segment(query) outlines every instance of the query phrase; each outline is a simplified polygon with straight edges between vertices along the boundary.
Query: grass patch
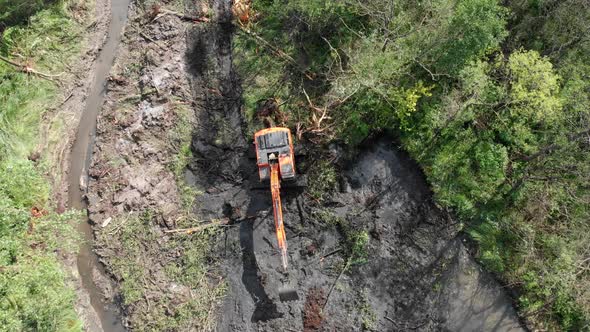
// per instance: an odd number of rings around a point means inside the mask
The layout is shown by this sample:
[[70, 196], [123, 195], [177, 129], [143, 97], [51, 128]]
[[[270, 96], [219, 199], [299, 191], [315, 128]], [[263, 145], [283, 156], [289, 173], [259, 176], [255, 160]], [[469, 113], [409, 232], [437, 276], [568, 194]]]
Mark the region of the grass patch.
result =
[[190, 113], [192, 110], [185, 105], [177, 102], [174, 107], [174, 111], [177, 117], [175, 127], [169, 132], [169, 142], [175, 154], [170, 165], [170, 169], [174, 174], [181, 199], [182, 207], [185, 219], [190, 219], [195, 198], [202, 193], [196, 188], [186, 183], [184, 173], [188, 164], [192, 159], [191, 143], [193, 126]]
[[204, 331], [209, 331], [214, 329], [215, 325], [215, 317], [212, 310], [227, 292], [227, 286], [226, 282], [220, 279], [214, 278], [210, 271], [212, 263], [208, 256], [211, 236], [218, 232], [218, 229], [210, 228], [202, 232], [191, 237], [177, 237], [173, 239], [168, 243], [168, 247], [172, 250], [179, 248], [182, 250], [182, 256], [165, 266], [166, 273], [170, 279], [177, 283], [181, 284], [190, 288], [193, 295], [191, 299], [183, 304], [174, 315], [174, 324], [181, 330], [190, 328], [190, 322], [198, 322], [197, 326]]
[[376, 326], [377, 319], [376, 314], [371, 305], [369, 301], [367, 292], [365, 289], [358, 300], [357, 305], [357, 310], [360, 312], [362, 329], [365, 331], [371, 331], [375, 330]]
[[[130, 305], [142, 299], [144, 295], [144, 290], [147, 286], [147, 278], [150, 272], [145, 268], [150, 266], [149, 249], [149, 245], [156, 242], [159, 237], [156, 233], [151, 223], [152, 214], [148, 211], [140, 215], [131, 215], [118, 221], [118, 223], [114, 223], [113, 230], [100, 233], [100, 241], [110, 246], [120, 246], [120, 254], [112, 257], [110, 263], [113, 272], [120, 280], [122, 296], [125, 304]], [[109, 238], [114, 235], [114, 239]]]
[[[31, 161], [8, 159], [0, 162], [0, 324], [2, 331], [19, 331], [24, 330], [47, 331], [80, 331], [81, 325], [73, 308], [75, 297], [74, 291], [66, 285], [66, 278], [57, 254], [73, 254], [77, 249], [79, 238], [72, 221], [80, 219], [76, 213], [68, 213], [60, 215], [47, 211], [49, 202], [48, 198], [49, 188], [44, 178]], [[39, 217], [32, 216], [32, 208], [43, 211]]]
[[313, 166], [309, 173], [307, 193], [315, 200], [321, 203], [330, 198], [335, 189], [337, 184], [338, 176], [334, 165], [324, 160], [322, 160]]
[[[56, 166], [43, 156], [34, 162], [28, 159], [39, 143], [39, 124], [43, 121], [43, 114], [50, 108], [58, 103], [59, 90], [56, 84], [18, 71], [4, 62], [0, 63], [0, 331], [81, 331], [81, 324], [74, 309], [75, 293], [67, 283], [67, 277], [61, 265], [60, 256], [65, 254], [72, 255], [76, 252], [80, 239], [74, 225], [80, 218], [79, 213], [71, 212], [60, 215], [52, 212], [51, 190], [45, 173]], [[54, 74], [65, 71], [70, 67], [75, 56], [79, 54], [84, 27], [81, 22], [91, 2], [82, 1], [37, 1], [31, 8], [24, 4], [0, 3], [0, 7], [8, 9], [0, 15], [0, 25], [29, 23], [25, 25], [9, 26], [4, 30], [0, 39], [0, 55], [16, 62], [29, 65], [40, 71]], [[50, 137], [61, 136], [61, 133], [50, 132]], [[61, 131], [63, 126], [57, 126], [51, 130]]]
[[192, 236], [181, 235], [176, 237], [168, 238], [158, 230], [158, 226], [154, 222], [154, 216], [150, 211], [119, 218], [110, 223], [99, 235], [98, 239], [103, 245], [118, 253], [109, 257], [109, 265], [114, 275], [119, 281], [124, 304], [128, 306], [133, 306], [135, 314], [130, 316], [132, 329], [157, 331], [164, 330], [193, 330], [197, 328], [204, 331], [212, 330], [215, 324], [212, 311], [226, 291], [226, 284], [221, 279], [213, 278], [209, 271], [211, 264], [208, 255], [210, 237], [216, 230], [210, 229]]
[[[20, 63], [26, 63], [41, 71], [51, 73], [59, 73], [67, 69], [74, 56], [78, 54], [81, 46], [80, 41], [83, 31], [83, 26], [74, 21], [64, 5], [54, 5], [40, 12], [30, 19], [30, 24], [25, 27], [11, 27], [5, 30], [0, 41], [0, 54]], [[54, 83], [19, 72], [9, 64], [0, 61], [0, 103], [2, 107], [0, 114], [0, 155], [6, 156], [25, 157], [31, 153], [37, 143], [38, 137], [37, 133], [42, 114], [57, 102], [58, 87]]]
[[367, 261], [368, 255], [367, 247], [369, 242], [369, 236], [367, 231], [363, 229], [357, 229], [347, 220], [338, 216], [329, 210], [324, 208], [320, 208], [313, 211], [313, 217], [317, 220], [331, 227], [336, 227], [342, 236], [342, 247], [344, 256], [347, 261], [345, 268], [346, 269], [354, 265], [363, 264]]

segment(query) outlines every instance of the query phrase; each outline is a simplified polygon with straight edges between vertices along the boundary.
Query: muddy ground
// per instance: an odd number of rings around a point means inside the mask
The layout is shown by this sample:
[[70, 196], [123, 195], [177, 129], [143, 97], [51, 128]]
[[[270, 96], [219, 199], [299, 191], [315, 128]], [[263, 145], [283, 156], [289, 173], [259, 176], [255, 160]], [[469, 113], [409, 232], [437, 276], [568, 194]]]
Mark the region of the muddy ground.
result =
[[[97, 241], [95, 249], [118, 286], [104, 289], [106, 297], [119, 302], [127, 327], [150, 330], [287, 331], [410, 331], [516, 331], [521, 329], [510, 301], [498, 284], [475, 263], [460, 240], [456, 223], [437, 208], [419, 167], [397, 148], [391, 138], [378, 138], [354, 151], [345, 146], [316, 147], [304, 141], [299, 144], [308, 153], [299, 160], [308, 165], [300, 170], [311, 169], [318, 159], [330, 159], [338, 170], [338, 183], [329, 198], [319, 203], [303, 188], [285, 189], [282, 196], [289, 248], [289, 273], [282, 272], [274, 233], [269, 192], [258, 184], [250, 137], [246, 137], [239, 76], [232, 66], [232, 23], [228, 0], [189, 5], [189, 14], [212, 12], [211, 23], [188, 23], [173, 15], [151, 17], [133, 7], [107, 95], [107, 101], [101, 112], [90, 175], [88, 201]], [[192, 207], [193, 221], [228, 218], [231, 224], [208, 234], [212, 248], [205, 250], [207, 270], [198, 285], [180, 281], [169, 273], [170, 264], [183, 265], [183, 257], [192, 253], [176, 243], [176, 237], [163, 232], [184, 225], [181, 188], [171, 169], [178, 154], [178, 139], [170, 136], [180, 120], [178, 108], [190, 109], [191, 155], [183, 179], [199, 192]], [[207, 319], [194, 310], [194, 321], [174, 321], [180, 325], [164, 325], [167, 319], [154, 317], [160, 312], [165, 317], [179, 317], [188, 303], [195, 300], [196, 287], [227, 288], [224, 296], [206, 294]], [[291, 284], [300, 298], [286, 302], [279, 301], [278, 288]], [[137, 226], [133, 220], [149, 209], [151, 216]], [[183, 238], [185, 242], [199, 242], [199, 233]], [[140, 293], [131, 300], [130, 280]], [[351, 248], [359, 241], [367, 246]], [[130, 251], [129, 237], [135, 249]]]
[[[231, 285], [231, 291], [221, 312], [219, 331], [246, 331], [311, 330], [319, 325], [321, 331], [352, 331], [363, 330], [390, 331], [411, 330], [434, 331], [511, 331], [521, 330], [509, 300], [496, 282], [482, 271], [469, 255], [459, 239], [453, 222], [438, 210], [431, 201], [431, 195], [416, 165], [386, 139], [381, 139], [366, 147], [353, 161], [342, 161], [350, 166], [343, 171], [341, 189], [326, 206], [320, 208], [303, 195], [286, 193], [283, 197], [290, 255], [290, 280], [294, 281], [301, 300], [292, 302], [279, 302], [277, 291], [285, 277], [280, 268], [271, 217], [268, 213], [270, 201], [267, 193], [246, 191], [235, 187], [201, 199], [209, 214], [213, 204], [231, 197], [235, 209], [246, 209], [246, 216], [257, 215], [255, 219], [242, 220], [239, 228], [228, 231], [224, 243], [219, 249], [226, 258], [225, 268]], [[336, 281], [346, 261], [339, 255], [325, 256], [347, 245], [341, 229], [326, 223], [325, 217], [317, 218], [316, 209], [333, 212], [336, 218], [356, 229], [364, 229], [370, 234], [367, 261], [353, 266]], [[318, 324], [314, 311], [320, 301], [322, 323]], [[325, 295], [336, 282], [327, 304]]]

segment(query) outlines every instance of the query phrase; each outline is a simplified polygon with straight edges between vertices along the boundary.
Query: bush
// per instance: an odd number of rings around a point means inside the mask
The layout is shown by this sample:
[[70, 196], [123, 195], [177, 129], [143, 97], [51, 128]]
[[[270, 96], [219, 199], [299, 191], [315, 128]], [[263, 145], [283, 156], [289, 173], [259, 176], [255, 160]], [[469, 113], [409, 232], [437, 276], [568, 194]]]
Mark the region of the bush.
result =
[[59, 0], [0, 0], [0, 27], [9, 27], [15, 25], [24, 23], [32, 16], [39, 11], [46, 8], [50, 5], [57, 2]]

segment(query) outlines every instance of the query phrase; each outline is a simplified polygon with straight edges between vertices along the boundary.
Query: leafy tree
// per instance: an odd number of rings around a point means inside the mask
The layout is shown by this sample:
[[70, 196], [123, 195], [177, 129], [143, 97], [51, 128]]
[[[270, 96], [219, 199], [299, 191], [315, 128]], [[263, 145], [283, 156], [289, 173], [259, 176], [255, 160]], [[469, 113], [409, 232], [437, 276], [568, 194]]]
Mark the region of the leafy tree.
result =
[[506, 22], [507, 10], [499, 4], [497, 0], [468, 0], [457, 2], [453, 16], [451, 17], [445, 42], [437, 49], [437, 53], [441, 54], [436, 65], [439, 71], [446, 72], [450, 74], [456, 74], [470, 61], [478, 59], [489, 51], [495, 49], [507, 35], [505, 27]]

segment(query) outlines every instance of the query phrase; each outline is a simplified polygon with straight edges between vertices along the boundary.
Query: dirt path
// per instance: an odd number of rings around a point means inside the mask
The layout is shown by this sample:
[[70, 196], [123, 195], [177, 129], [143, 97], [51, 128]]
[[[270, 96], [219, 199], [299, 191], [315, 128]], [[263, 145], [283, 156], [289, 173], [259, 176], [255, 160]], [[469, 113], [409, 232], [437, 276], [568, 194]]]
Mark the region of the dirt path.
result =
[[[97, 115], [103, 101], [107, 77], [113, 62], [127, 15], [127, 10], [131, 0], [111, 0], [109, 11], [109, 22], [105, 41], [100, 50], [91, 74], [92, 80], [84, 102], [85, 107], [81, 112], [81, 116], [73, 145], [71, 149], [68, 179], [68, 207], [78, 209], [86, 209], [84, 198], [86, 187], [88, 166], [90, 158], [90, 150], [94, 142]], [[86, 311], [93, 311], [99, 320], [87, 320], [85, 327], [87, 331], [124, 331], [121, 321], [116, 308], [112, 303], [103, 302], [103, 294], [100, 288], [96, 286], [96, 279], [102, 280], [106, 279], [104, 270], [92, 248], [93, 237], [89, 223], [86, 220], [79, 225], [79, 230], [85, 242], [81, 245], [77, 259], [77, 268], [85, 291], [88, 295], [91, 306], [86, 307]]]
[[[200, 244], [186, 238], [166, 235], [163, 231], [174, 228], [187, 219], [182, 204], [183, 194], [173, 170], [182, 162], [183, 129], [188, 136], [195, 115], [190, 111], [193, 103], [186, 71], [187, 54], [186, 33], [191, 23], [185, 22], [176, 15], [159, 12], [139, 2], [132, 4], [122, 43], [110, 76], [105, 102], [98, 117], [97, 135], [90, 166], [87, 197], [89, 214], [95, 239], [94, 248], [110, 277], [106, 280], [95, 280], [102, 289], [107, 301], [115, 301], [121, 309], [124, 326], [138, 330], [175, 330], [194, 331], [213, 323], [206, 313], [216, 299], [216, 290], [220, 280], [204, 278], [200, 266], [184, 269], [194, 252]], [[183, 12], [183, 6], [173, 1], [162, 5], [167, 11]], [[115, 281], [114, 287], [110, 287], [110, 280]]]

